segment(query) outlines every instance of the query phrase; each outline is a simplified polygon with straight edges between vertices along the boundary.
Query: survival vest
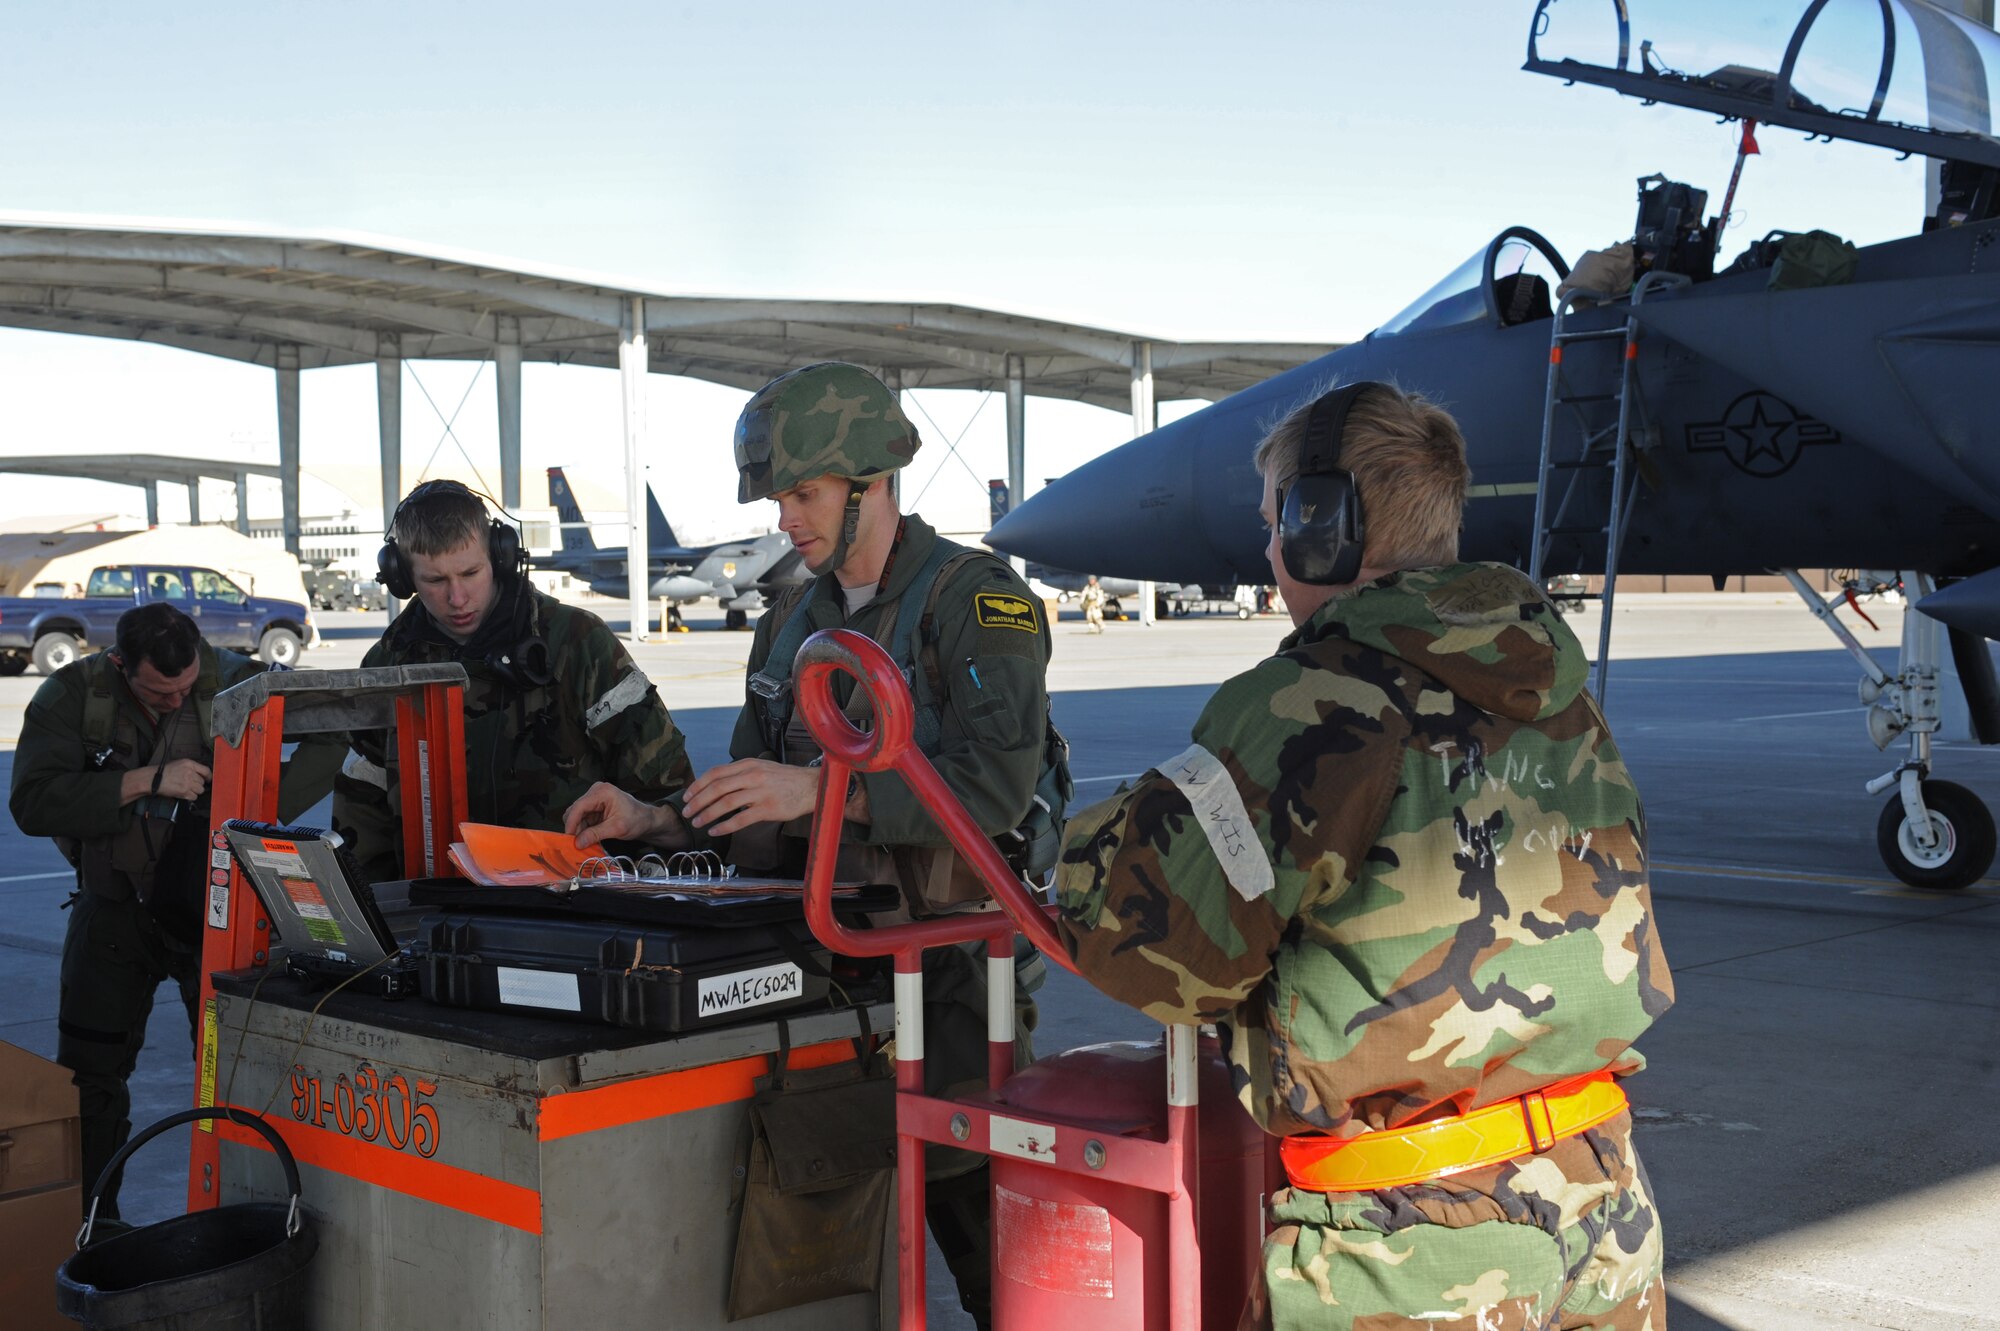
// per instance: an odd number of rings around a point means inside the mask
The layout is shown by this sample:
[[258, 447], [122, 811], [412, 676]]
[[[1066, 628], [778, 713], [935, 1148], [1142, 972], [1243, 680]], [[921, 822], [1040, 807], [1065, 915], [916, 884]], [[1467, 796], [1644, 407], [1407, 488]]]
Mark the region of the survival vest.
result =
[[[120, 718], [118, 667], [107, 652], [87, 658], [83, 665], [85, 688], [79, 736], [86, 763], [94, 769], [124, 771], [186, 757], [208, 762], [213, 698], [220, 686], [219, 659], [204, 644], [199, 653], [200, 669], [192, 690], [192, 720], [161, 717], [161, 730], [150, 747], [145, 744], [136, 725]], [[58, 848], [79, 871], [81, 886], [100, 895], [120, 900], [133, 894], [146, 901], [154, 892], [154, 872], [176, 829], [166, 807], [175, 801], [140, 800], [118, 833], [85, 842], [66, 837], [55, 838]], [[206, 818], [192, 813], [202, 825], [193, 840], [205, 844]], [[174, 904], [178, 912], [185, 904], [183, 891]]]
[[[948, 699], [947, 681], [939, 663], [935, 611], [941, 589], [960, 568], [984, 559], [1012, 573], [1011, 567], [990, 551], [959, 548], [940, 537], [901, 597], [890, 642], [883, 644], [903, 672], [914, 699], [913, 741], [928, 758], [937, 756], [942, 727], [942, 707]], [[1043, 763], [1027, 816], [1016, 829], [994, 839], [1015, 870], [1038, 882], [1054, 866], [1060, 849], [1065, 810], [1074, 792], [1068, 760], [1068, 745], [1045, 710]], [[763, 668], [749, 679], [767, 749], [782, 756], [795, 707], [792, 679], [795, 657], [812, 629], [805, 611], [818, 591], [820, 578], [806, 583], [803, 594], [774, 605], [771, 612], [784, 615]]]

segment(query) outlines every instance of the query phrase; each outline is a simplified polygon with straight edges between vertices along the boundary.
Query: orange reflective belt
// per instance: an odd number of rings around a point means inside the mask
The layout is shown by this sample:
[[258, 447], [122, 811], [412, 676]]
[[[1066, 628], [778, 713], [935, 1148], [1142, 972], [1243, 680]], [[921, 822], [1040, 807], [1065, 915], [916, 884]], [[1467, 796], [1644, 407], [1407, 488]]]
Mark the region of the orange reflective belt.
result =
[[1279, 1150], [1290, 1183], [1303, 1190], [1321, 1192], [1361, 1191], [1408, 1185], [1547, 1150], [1558, 1141], [1610, 1120], [1626, 1108], [1627, 1098], [1608, 1070], [1565, 1081], [1538, 1091], [1463, 1114], [1401, 1129], [1374, 1131], [1346, 1140], [1312, 1135], [1283, 1137]]

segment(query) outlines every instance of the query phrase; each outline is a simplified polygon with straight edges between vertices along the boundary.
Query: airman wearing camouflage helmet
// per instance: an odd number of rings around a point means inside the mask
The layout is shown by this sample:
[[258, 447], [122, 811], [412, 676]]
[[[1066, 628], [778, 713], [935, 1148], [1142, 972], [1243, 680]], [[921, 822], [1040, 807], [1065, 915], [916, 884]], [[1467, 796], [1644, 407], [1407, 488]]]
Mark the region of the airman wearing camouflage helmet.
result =
[[1645, 1064], [1632, 1043], [1673, 1001], [1650, 906], [1643, 807], [1597, 704], [1585, 690], [1585, 653], [1541, 591], [1513, 568], [1454, 562], [1467, 473], [1457, 426], [1438, 408], [1379, 384], [1355, 397], [1337, 451], [1367, 515], [1360, 573], [1348, 586], [1307, 585], [1292, 577], [1283, 556], [1283, 496], [1298, 474], [1308, 406], [1281, 422], [1257, 452], [1272, 568], [1297, 628], [1272, 657], [1222, 686], [1194, 725], [1191, 744], [1118, 795], [1071, 818], [1057, 875], [1059, 927], [1083, 974], [1105, 992], [1166, 1022], [1217, 1023], [1243, 1105], [1280, 1144], [1291, 1187], [1270, 1198], [1271, 1233], [1244, 1327], [1335, 1328], [1663, 1328], [1660, 1230], [1618, 1082]]
[[[941, 538], [920, 516], [900, 514], [890, 478], [915, 456], [921, 441], [891, 390], [859, 367], [831, 362], [793, 371], [757, 391], [741, 413], [734, 440], [741, 502], [773, 498], [783, 530], [816, 579], [783, 595], [759, 620], [748, 663], [750, 686], [730, 746], [733, 761], [703, 774], [686, 792], [684, 821], [670, 806], [645, 808], [607, 788], [594, 789], [571, 813], [570, 825], [587, 845], [599, 837], [644, 838], [665, 846], [687, 845], [693, 832], [728, 837], [735, 863], [797, 875], [803, 872], [809, 819], [817, 796], [816, 745], [791, 700], [791, 657], [807, 632], [836, 626], [857, 629], [894, 650], [901, 623], [924, 620], [905, 664], [919, 681], [919, 712], [932, 714], [935, 733], [920, 745], [979, 826], [1005, 844], [1031, 815], [1051, 750], [1045, 676], [1051, 643], [1041, 604], [1003, 559]], [[986, 891], [895, 773], [859, 773], [849, 796], [841, 876], [901, 885], [910, 916], [926, 916], [979, 904]], [[926, 958], [927, 1076], [934, 1094], [984, 1085], [986, 1058], [984, 965], [958, 949], [941, 949]], [[989, 1322], [988, 1173], [984, 1156], [933, 1150], [927, 1194], [929, 1223], [977, 1325]], [[1035, 1009], [1025, 990], [1041, 964], [1034, 957], [1017, 1014], [1019, 1056], [1025, 1062]], [[852, 682], [842, 676], [835, 689], [845, 704]]]

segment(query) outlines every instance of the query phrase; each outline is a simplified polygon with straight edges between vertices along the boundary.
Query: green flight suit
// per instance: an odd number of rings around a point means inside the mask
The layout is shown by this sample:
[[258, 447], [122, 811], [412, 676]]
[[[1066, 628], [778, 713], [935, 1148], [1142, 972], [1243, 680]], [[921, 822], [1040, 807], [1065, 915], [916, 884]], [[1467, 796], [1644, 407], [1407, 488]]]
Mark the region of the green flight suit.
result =
[[[1010, 832], [1026, 819], [1044, 760], [1047, 714], [1046, 671], [1052, 643], [1040, 602], [1011, 569], [995, 559], [971, 559], [952, 570], [935, 596], [936, 659], [943, 687], [939, 739], [930, 759], [941, 777], [988, 836]], [[928, 914], [981, 901], [988, 894], [897, 774], [860, 773], [871, 821], [845, 827], [841, 875], [899, 883], [914, 914]], [[935, 949], [925, 957], [926, 1088], [931, 1094], [960, 1093], [986, 1085], [986, 988], [983, 949]], [[990, 1171], [983, 1155], [934, 1147], [928, 1152], [927, 1218], [969, 1312], [984, 1327], [990, 1303]], [[814, 629], [852, 628], [885, 645], [892, 641], [900, 603], [941, 538], [920, 517], [909, 514], [881, 591], [849, 619], [837, 577], [823, 575], [805, 611]], [[759, 699], [749, 693], [731, 739], [731, 756], [808, 764], [818, 755], [796, 709], [777, 746], [770, 743]], [[751, 829], [732, 838], [731, 856], [740, 863], [795, 875], [804, 872], [808, 819], [781, 829]], [[791, 592], [760, 618], [746, 668], [752, 676], [764, 667], [776, 635], [800, 599]], [[1032, 1060], [1033, 999], [1017, 993], [1017, 1066]], [[852, 680], [835, 675], [836, 700], [851, 703]], [[776, 831], [775, 843], [752, 833]]]
[[[9, 809], [23, 833], [57, 838], [79, 870], [61, 957], [57, 1062], [71, 1070], [79, 1095], [85, 1184], [90, 1185], [131, 1133], [129, 1080], [143, 1045], [156, 988], [167, 977], [178, 983], [193, 1035], [198, 1006], [201, 929], [210, 816], [208, 800], [181, 807], [176, 818], [141, 817], [142, 802], [120, 804], [120, 785], [125, 771], [186, 758], [213, 766], [213, 740], [201, 722], [215, 693], [265, 670], [263, 663], [201, 643], [197, 681], [178, 711], [155, 719], [133, 696], [110, 655], [101, 653], [74, 662], [43, 682], [27, 709], [13, 770]], [[301, 744], [280, 778], [280, 817], [293, 817], [325, 796], [341, 756], [337, 745], [316, 740]], [[118, 1179], [108, 1181], [99, 1215], [118, 1216]], [[93, 713], [106, 728], [91, 734]]]
[[[458, 644], [441, 631], [420, 602], [411, 602], [362, 660], [363, 667], [458, 662], [470, 676], [464, 699], [466, 783], [470, 821], [560, 831], [566, 809], [595, 782], [606, 781], [652, 803], [684, 789], [692, 777], [683, 737], [643, 671], [599, 618], [515, 581], [501, 590], [493, 609], [471, 640]], [[350, 843], [359, 871], [373, 882], [406, 876], [401, 860], [400, 768], [386, 731], [354, 731], [346, 761], [334, 785], [333, 824]], [[547, 646], [548, 683], [508, 673], [511, 661], [529, 658], [522, 645], [537, 639]]]

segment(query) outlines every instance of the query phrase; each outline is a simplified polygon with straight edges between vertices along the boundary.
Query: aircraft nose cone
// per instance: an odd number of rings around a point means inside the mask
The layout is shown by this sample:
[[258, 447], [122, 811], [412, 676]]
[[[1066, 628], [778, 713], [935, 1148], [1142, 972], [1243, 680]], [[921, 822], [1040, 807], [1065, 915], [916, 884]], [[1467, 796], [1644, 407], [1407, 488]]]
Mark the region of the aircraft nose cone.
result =
[[992, 548], [1052, 567], [1109, 576], [1176, 582], [1212, 581], [1217, 562], [1229, 564], [1247, 578], [1259, 561], [1255, 511], [1260, 488], [1245, 446], [1240, 441], [1216, 457], [1188, 418], [1122, 446], [1070, 472], [1003, 517], [986, 537]]
[[1917, 609], [1951, 628], [1990, 638], [2000, 638], [2000, 569], [1993, 569], [1963, 580], [1934, 592], [1917, 603]]

